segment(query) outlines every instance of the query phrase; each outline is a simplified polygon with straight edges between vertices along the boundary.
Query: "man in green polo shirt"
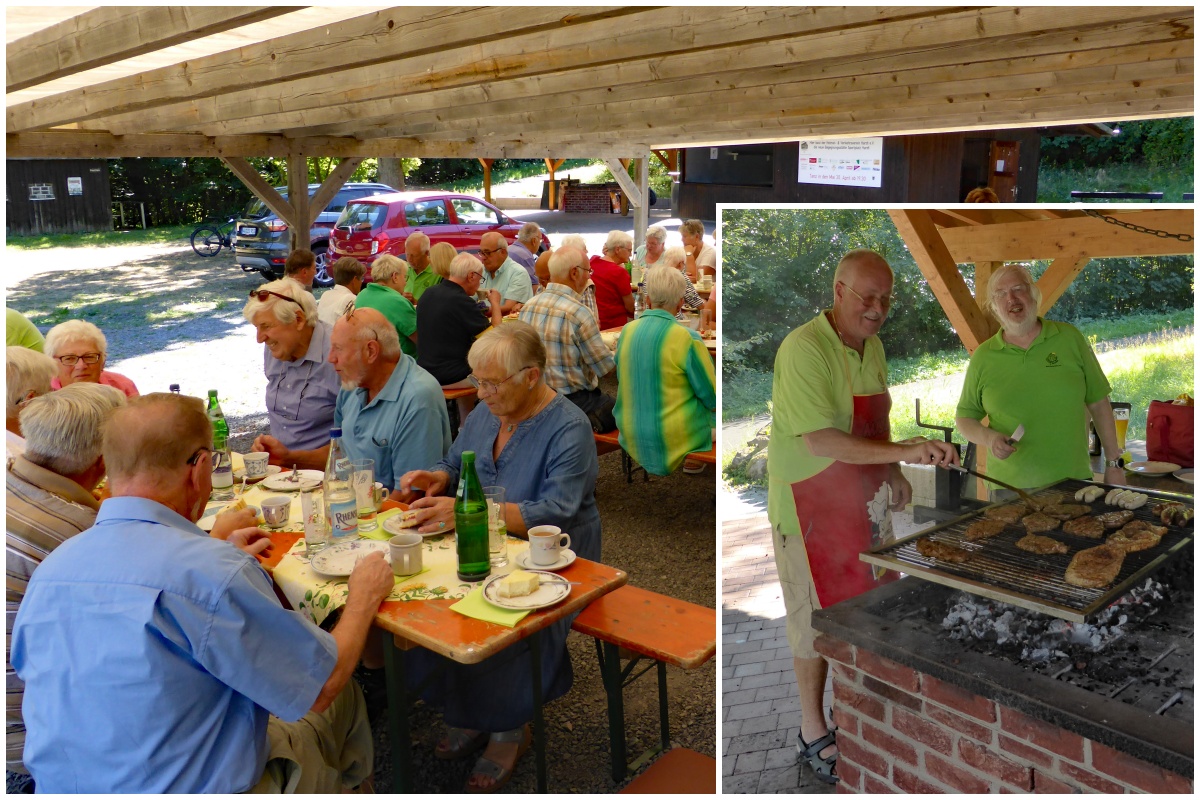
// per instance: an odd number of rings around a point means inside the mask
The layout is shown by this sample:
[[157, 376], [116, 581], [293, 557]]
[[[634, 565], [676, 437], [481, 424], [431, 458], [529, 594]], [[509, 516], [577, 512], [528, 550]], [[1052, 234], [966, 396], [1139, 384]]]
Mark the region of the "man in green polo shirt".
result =
[[411, 303], [417, 303], [426, 289], [443, 279], [430, 268], [430, 241], [427, 235], [420, 231], [416, 231], [408, 235], [405, 241], [405, 254], [409, 269], [404, 297]]
[[[1095, 423], [1106, 457], [1105, 482], [1125, 484], [1110, 400], [1111, 388], [1088, 342], [1074, 326], [1038, 317], [1041, 294], [1025, 267], [1009, 264], [995, 271], [989, 280], [986, 306], [1001, 325], [1001, 331], [980, 345], [970, 359], [956, 413], [956, 425], [965, 438], [990, 451], [995, 458], [988, 462], [988, 475], [1023, 488], [1036, 488], [1068, 478], [1092, 479], [1086, 429], [1089, 412]], [[1010, 437], [1023, 424], [1025, 435], [1015, 444]]]
[[891, 539], [890, 511], [902, 509], [911, 497], [911, 487], [900, 471], [899, 461], [942, 466], [958, 462], [957, 450], [948, 443], [922, 440], [901, 444], [891, 442], [885, 356], [877, 334], [890, 310], [893, 274], [885, 259], [870, 250], [855, 250], [843, 257], [835, 272], [833, 307], [788, 335], [780, 346], [774, 367], [772, 428], [768, 449], [768, 510], [777, 567], [787, 615], [787, 635], [794, 659], [801, 711], [798, 751], [822, 781], [836, 783], [834, 734], [828, 730], [821, 702], [828, 666], [813, 647], [812, 612], [861, 593], [894, 578], [896, 573], [874, 570], [859, 560], [858, 553]]

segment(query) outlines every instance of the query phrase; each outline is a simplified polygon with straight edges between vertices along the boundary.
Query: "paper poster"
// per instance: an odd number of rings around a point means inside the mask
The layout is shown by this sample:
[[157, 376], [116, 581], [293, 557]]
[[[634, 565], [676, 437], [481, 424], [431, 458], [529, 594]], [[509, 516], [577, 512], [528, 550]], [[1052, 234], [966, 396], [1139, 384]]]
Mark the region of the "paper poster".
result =
[[883, 137], [866, 138], [805, 140], [799, 141], [799, 160], [798, 183], [880, 187], [882, 175]]
[[82, 195], [83, 191], [82, 177], [67, 177], [67, 182], [68, 194], [72, 196]]

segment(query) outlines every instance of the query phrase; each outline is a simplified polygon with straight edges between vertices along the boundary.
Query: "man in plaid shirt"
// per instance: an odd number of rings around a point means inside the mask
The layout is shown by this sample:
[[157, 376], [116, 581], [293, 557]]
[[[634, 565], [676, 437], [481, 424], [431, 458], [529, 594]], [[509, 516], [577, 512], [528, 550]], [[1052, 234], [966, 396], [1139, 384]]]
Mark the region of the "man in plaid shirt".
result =
[[615, 429], [615, 421], [612, 414], [615, 398], [603, 394], [598, 387], [600, 377], [612, 371], [615, 366], [611, 351], [601, 338], [596, 318], [584, 304], [582, 293], [587, 284], [590, 272], [585, 254], [576, 248], [564, 246], [552, 252], [549, 263], [550, 285], [524, 305], [519, 314], [519, 319], [533, 326], [542, 337], [547, 353], [545, 380], [550, 387], [563, 394], [587, 414], [595, 432], [606, 432]]

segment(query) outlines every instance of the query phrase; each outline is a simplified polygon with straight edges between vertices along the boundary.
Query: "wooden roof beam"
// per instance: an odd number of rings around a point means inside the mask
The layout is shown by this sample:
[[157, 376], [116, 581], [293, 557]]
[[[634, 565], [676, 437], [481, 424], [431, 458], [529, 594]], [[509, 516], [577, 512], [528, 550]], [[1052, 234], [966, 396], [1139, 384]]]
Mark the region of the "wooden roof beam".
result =
[[203, 37], [263, 21], [299, 10], [299, 6], [222, 7], [217, 6], [174, 6], [141, 7], [100, 6], [9, 43], [6, 48], [6, 92], [12, 92]]
[[[953, 258], [943, 242], [939, 231], [934, 224], [928, 211], [912, 209], [896, 209], [887, 211], [950, 322], [969, 353], [973, 353], [980, 344], [992, 335], [993, 331], [986, 316], [974, 299]], [[978, 230], [976, 227], [962, 230]]]
[[1087, 255], [1077, 254], [1062, 257], [1054, 260], [1036, 283], [1042, 295], [1038, 310], [1039, 315], [1044, 316], [1053, 306], [1089, 262], [1091, 258]]
[[[1192, 57], [1191, 38], [1176, 39], [1179, 27], [1162, 22], [1150, 29], [1146, 22], [1112, 30], [1103, 28], [1078, 34], [1065, 42], [1061, 34], [1043, 34], [1022, 39], [933, 46], [864, 58], [837, 39], [825, 42], [822, 37], [792, 38], [748, 45], [734, 53], [712, 52], [664, 54], [588, 68], [585, 75], [574, 69], [427, 91], [411, 91], [399, 95], [294, 112], [273, 110], [261, 115], [219, 120], [200, 128], [209, 135], [230, 135], [267, 130], [304, 130], [306, 135], [344, 135], [381, 120], [394, 120], [425, 112], [456, 114], [458, 109], [475, 108], [476, 116], [527, 107], [532, 99], [559, 96], [566, 106], [589, 103], [589, 96], [619, 102], [705, 93], [729, 87], [745, 88], [795, 84], [799, 75], [818, 92], [872, 87], [874, 81], [886, 86], [935, 78], [941, 73], [957, 76], [1007, 74], [1020, 71], [1064, 72], [1071, 69]], [[119, 132], [137, 132], [152, 124], [141, 117], [97, 119], [96, 126]], [[794, 63], [797, 51], [806, 55], [802, 71]]]
[[[1077, 258], [1085, 255], [1093, 258], [1186, 255], [1194, 253], [1194, 243], [1137, 232], [1086, 215], [1067, 219], [1018, 222], [989, 225], [971, 229], [946, 229], [941, 232], [942, 239], [956, 262], [1053, 260]], [[1106, 216], [1147, 228], [1194, 236], [1194, 212], [1189, 209], [1173, 209], [1151, 210], [1128, 213], [1106, 209], [1102, 213]]]

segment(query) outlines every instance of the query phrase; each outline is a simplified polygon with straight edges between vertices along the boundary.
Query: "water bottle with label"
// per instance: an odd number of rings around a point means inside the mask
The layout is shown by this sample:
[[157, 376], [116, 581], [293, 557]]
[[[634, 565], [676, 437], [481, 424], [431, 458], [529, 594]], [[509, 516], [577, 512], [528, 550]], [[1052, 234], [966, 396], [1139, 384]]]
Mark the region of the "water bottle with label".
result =
[[490, 574], [489, 523], [487, 501], [475, 469], [475, 452], [465, 450], [462, 454], [460, 477], [454, 504], [458, 569], [456, 574], [460, 580], [471, 582], [484, 580]]
[[324, 497], [325, 511], [332, 540], [336, 542], [357, 536], [358, 528], [358, 505], [353, 483], [353, 469], [341, 441], [341, 428], [332, 428], [331, 433], [331, 440], [324, 478]]
[[212, 484], [212, 500], [230, 500], [234, 498], [233, 485], [232, 462], [228, 446], [228, 426], [218, 401], [217, 390], [209, 390], [207, 413], [213, 425]]

